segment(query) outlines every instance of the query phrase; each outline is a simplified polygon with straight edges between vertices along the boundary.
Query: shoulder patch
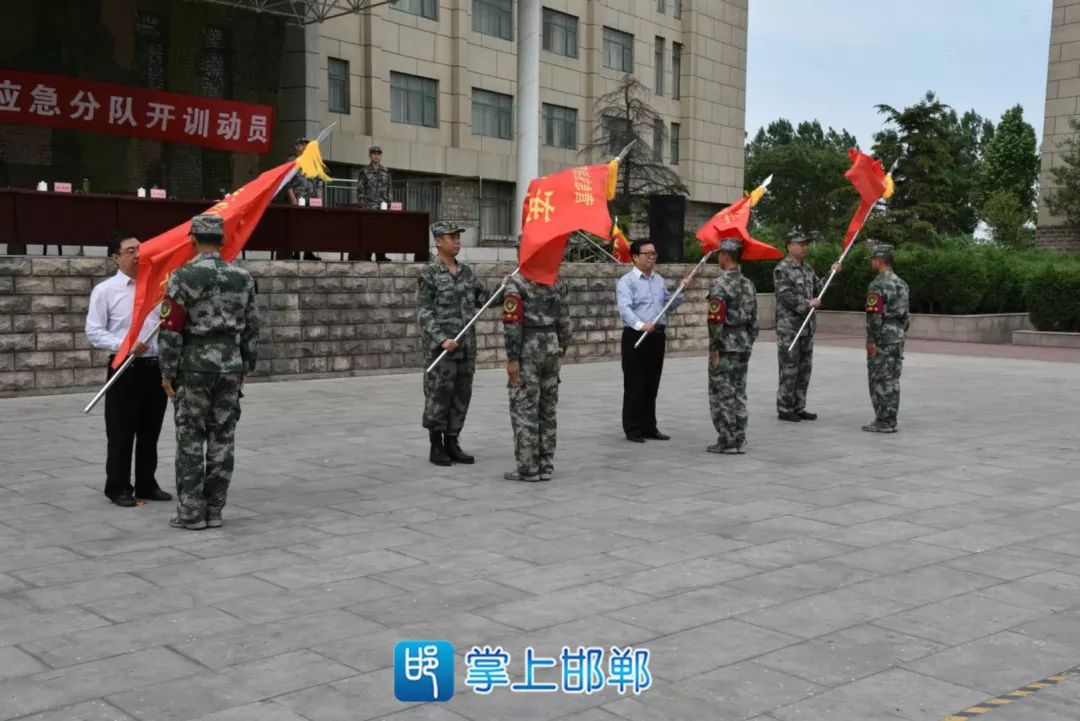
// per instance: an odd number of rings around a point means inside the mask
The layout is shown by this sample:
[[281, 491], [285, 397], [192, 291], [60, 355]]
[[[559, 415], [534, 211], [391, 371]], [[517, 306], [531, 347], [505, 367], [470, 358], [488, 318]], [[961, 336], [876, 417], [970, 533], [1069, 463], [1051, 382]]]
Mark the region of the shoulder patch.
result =
[[514, 294], [504, 295], [503, 310], [503, 323], [520, 324], [523, 322], [523, 308], [522, 301], [519, 295]]
[[884, 300], [881, 294], [877, 291], [869, 291], [866, 298], [866, 313], [883, 314], [884, 312]]
[[182, 333], [186, 324], [186, 310], [176, 300], [168, 296], [163, 299], [160, 307], [161, 329], [172, 331], [178, 333]]
[[726, 321], [727, 305], [725, 300], [710, 297], [708, 300], [708, 308], [707, 321], [709, 325], [724, 325]]

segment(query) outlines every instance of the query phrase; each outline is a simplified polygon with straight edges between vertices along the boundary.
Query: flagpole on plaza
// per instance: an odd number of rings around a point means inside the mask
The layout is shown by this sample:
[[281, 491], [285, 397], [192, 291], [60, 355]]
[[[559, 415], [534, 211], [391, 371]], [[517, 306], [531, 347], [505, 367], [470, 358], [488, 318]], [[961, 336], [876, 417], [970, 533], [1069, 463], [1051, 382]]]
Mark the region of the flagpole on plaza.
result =
[[[127, 370], [137, 357], [134, 353], [129, 352], [128, 356], [121, 365], [116, 370], [111, 377], [98, 392], [82, 411], [82, 414], [88, 414], [113, 385], [117, 382], [121, 375]], [[142, 339], [139, 342], [143, 344], [148, 344], [156, 336], [160, 329], [160, 323]]]
[[[686, 278], [682, 280], [677, 288], [658, 314], [652, 322], [655, 325], [665, 314], [669, 308], [685, 289], [686, 281], [692, 280], [695, 275], [708, 260], [715, 251], [708, 251], [698, 263]], [[642, 343], [650, 331], [644, 329], [639, 337], [633, 348], [638, 348]], [[773, 174], [770, 174], [758, 187], [764, 189], [772, 182]]]
[[[860, 233], [876, 206], [876, 202], [868, 208], [858, 229], [853, 236], [851, 240], [842, 251], [834, 266], [842, 264], [848, 253], [855, 244]], [[788, 347], [788, 353], [792, 351], [811, 319], [816, 309], [811, 307], [794, 338]], [[830, 273], [816, 299], [820, 301], [837, 273], [836, 269], [832, 268]], [[899, 156], [892, 165], [886, 177], [891, 177], [899, 162]]]

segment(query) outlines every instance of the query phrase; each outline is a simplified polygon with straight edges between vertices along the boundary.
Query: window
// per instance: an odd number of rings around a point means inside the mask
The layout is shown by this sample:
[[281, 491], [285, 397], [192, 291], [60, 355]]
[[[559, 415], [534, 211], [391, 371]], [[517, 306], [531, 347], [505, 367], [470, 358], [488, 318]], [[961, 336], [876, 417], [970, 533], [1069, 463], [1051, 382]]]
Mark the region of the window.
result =
[[159, 16], [138, 11], [135, 18], [134, 39], [134, 67], [139, 69], [138, 77], [144, 87], [153, 90], [164, 90], [166, 86], [166, 44], [167, 34], [163, 19]]
[[554, 105], [544, 104], [542, 109], [544, 128], [544, 142], [545, 146], [573, 149], [577, 148], [576, 136], [577, 126], [577, 109]]
[[657, 36], [655, 39], [655, 52], [654, 56], [655, 74], [655, 93], [658, 97], [663, 95], [664, 77], [664, 64], [665, 38]]
[[665, 0], [657, 0], [657, 12], [661, 13], [665, 13]]
[[204, 27], [203, 50], [199, 60], [199, 76], [201, 81], [202, 95], [213, 98], [226, 98], [231, 97], [231, 75], [229, 68], [228, 35], [224, 28], [213, 26]]
[[670, 133], [670, 163], [673, 165], [678, 165], [680, 161], [679, 145], [680, 141], [680, 124], [676, 123], [672, 123]]
[[434, 20], [438, 18], [438, 0], [394, 0], [391, 4], [392, 8], [411, 14]]
[[488, 182], [484, 181], [482, 187], [480, 202], [480, 234], [482, 239], [501, 238], [511, 238], [514, 233], [514, 185], [509, 183]]
[[391, 72], [391, 121], [393, 122], [432, 127], [438, 127], [437, 99], [438, 95], [438, 84], [436, 80], [394, 72]]
[[657, 118], [654, 122], [653, 137], [653, 161], [662, 163], [663, 157], [662, 147], [664, 134], [664, 123], [661, 118]]
[[328, 58], [328, 67], [329, 112], [349, 114], [350, 110], [349, 91], [349, 65], [348, 61], [335, 58]]
[[512, 96], [474, 88], [472, 102], [472, 134], [496, 138], [512, 139]]
[[513, 38], [512, 26], [513, 22], [512, 0], [472, 0], [472, 29], [477, 32], [509, 40]]
[[673, 43], [672, 48], [672, 98], [677, 99], [681, 98], [681, 63], [683, 47], [680, 43]]
[[681, 19], [682, 15], [682, 0], [673, 0], [673, 17], [677, 19]]
[[568, 57], [578, 58], [578, 18], [574, 16], [544, 8], [542, 24], [543, 50]]
[[628, 119], [607, 115], [602, 116], [602, 126], [604, 134], [607, 139], [610, 154], [617, 155], [621, 150], [631, 139], [630, 126]]
[[627, 73], [633, 73], [633, 46], [634, 36], [608, 27], [603, 27], [603, 43], [604, 67]]

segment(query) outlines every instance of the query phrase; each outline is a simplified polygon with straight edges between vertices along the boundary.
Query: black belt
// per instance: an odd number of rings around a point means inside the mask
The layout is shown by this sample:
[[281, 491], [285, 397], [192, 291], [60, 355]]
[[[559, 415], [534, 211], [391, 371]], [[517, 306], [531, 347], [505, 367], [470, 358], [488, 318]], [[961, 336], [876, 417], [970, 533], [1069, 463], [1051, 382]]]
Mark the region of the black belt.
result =
[[[131, 365], [153, 367], [158, 367], [159, 363], [159, 358], [155, 356], [153, 357], [135, 357]], [[116, 355], [110, 355], [107, 363], [111, 366]]]
[[[655, 333], [665, 333], [666, 329], [666, 325], [658, 325], [650, 332]], [[629, 331], [639, 333], [644, 331], [644, 329], [639, 330], [632, 328], [628, 326], [624, 326], [624, 331]]]
[[526, 329], [535, 330], [539, 330], [556, 331], [557, 327], [554, 325], [522, 325]]

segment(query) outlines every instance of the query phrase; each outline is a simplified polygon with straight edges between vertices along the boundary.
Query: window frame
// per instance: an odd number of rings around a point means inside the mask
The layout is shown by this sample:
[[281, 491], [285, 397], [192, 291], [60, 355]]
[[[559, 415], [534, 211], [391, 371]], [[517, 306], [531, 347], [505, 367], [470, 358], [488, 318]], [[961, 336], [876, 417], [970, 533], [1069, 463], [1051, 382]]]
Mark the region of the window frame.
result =
[[666, 50], [666, 39], [661, 36], [656, 36], [654, 44], [654, 63], [655, 83], [654, 92], [656, 96], [662, 97], [664, 93], [665, 54]]
[[[545, 7], [542, 10], [542, 49], [557, 55], [577, 59], [579, 55], [579, 17], [549, 8]], [[563, 41], [561, 49], [556, 48], [554, 40], [555, 33], [549, 32], [549, 28], [559, 28]], [[568, 49], [573, 52], [562, 52]], [[550, 22], [555, 20], [559, 22]]]
[[[634, 74], [634, 35], [604, 25], [602, 42], [603, 64], [605, 68], [629, 74]], [[620, 64], [617, 66], [609, 62], [609, 52], [609, 48], [618, 48]]]
[[[542, 120], [544, 127], [544, 146], [570, 150], [577, 150], [577, 136], [578, 114], [577, 108], [547, 103], [542, 103]], [[557, 125], [561, 126], [563, 135], [569, 135], [569, 144], [560, 144], [556, 142], [558, 133], [554, 132]]]
[[[390, 100], [391, 122], [422, 127], [435, 128], [439, 126], [438, 104], [439, 100], [439, 84], [437, 79], [393, 71], [390, 74]], [[419, 97], [419, 120], [412, 118], [410, 98], [415, 95]], [[404, 116], [395, 112], [399, 103], [398, 99], [402, 99]], [[432, 122], [427, 122], [428, 100], [432, 110]]]
[[672, 85], [671, 98], [677, 100], [681, 98], [681, 88], [682, 62], [684, 51], [684, 44], [672, 42]]
[[[471, 105], [471, 131], [473, 135], [502, 140], [513, 140], [513, 96], [475, 87], [472, 90]], [[493, 114], [490, 119], [494, 126], [494, 132], [483, 132], [483, 128], [476, 122], [478, 118], [485, 117], [488, 112]], [[505, 135], [501, 133], [505, 123]], [[484, 112], [478, 113], [478, 107]]]
[[[485, 35], [511, 41], [514, 39], [514, 5], [513, 0], [472, 0], [472, 19], [471, 26], [473, 31]], [[488, 27], [495, 25], [494, 29]]]
[[[351, 103], [349, 82], [350, 76], [350, 64], [348, 60], [328, 56], [327, 72], [328, 83], [327, 87], [328, 95], [328, 108], [329, 112], [341, 114], [350, 114], [351, 108]], [[341, 82], [342, 98], [343, 102], [342, 109], [336, 109], [334, 103], [334, 92], [333, 90], [335, 82]], [[344, 76], [335, 78], [334, 73], [335, 64], [339, 64], [344, 67]]]
[[670, 126], [670, 146], [669, 155], [670, 153], [669, 163], [674, 166], [679, 165], [681, 160], [681, 151], [680, 153], [681, 141], [680, 133], [681, 129], [681, 123], [672, 122]]
[[[436, 21], [438, 20], [439, 12], [439, 4], [438, 0], [395, 0], [389, 4], [391, 8], [410, 15]], [[426, 11], [429, 6], [431, 9], [431, 15]], [[409, 7], [401, 7], [407, 3]], [[418, 5], [420, 9], [413, 9]]]

